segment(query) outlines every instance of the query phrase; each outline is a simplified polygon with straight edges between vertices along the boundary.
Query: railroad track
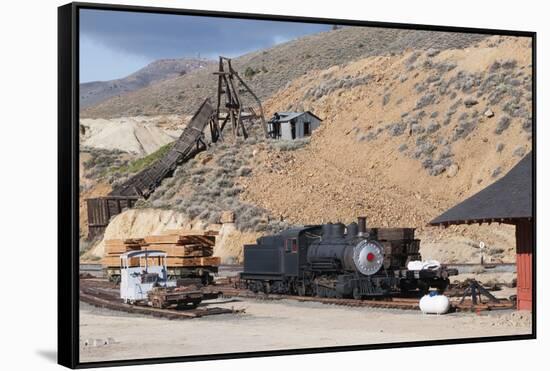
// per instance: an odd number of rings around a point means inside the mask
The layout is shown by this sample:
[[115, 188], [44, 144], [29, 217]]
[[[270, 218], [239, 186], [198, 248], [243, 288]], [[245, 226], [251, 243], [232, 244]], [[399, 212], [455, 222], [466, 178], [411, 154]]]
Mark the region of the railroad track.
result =
[[224, 297], [235, 297], [248, 298], [260, 300], [292, 300], [302, 302], [316, 302], [331, 305], [354, 307], [392, 308], [397, 309], [404, 309], [415, 310], [419, 309], [417, 299], [407, 298], [394, 298], [379, 300], [359, 300], [355, 299], [327, 298], [273, 294], [253, 293], [247, 290], [228, 288], [221, 288]]
[[[218, 314], [234, 313], [239, 311], [224, 308], [210, 307], [187, 310], [162, 309], [131, 305], [122, 303], [118, 297], [118, 289], [108, 281], [96, 279], [82, 279], [80, 286], [80, 300], [97, 307], [137, 314], [143, 314], [172, 319], [186, 319]], [[235, 288], [228, 284], [217, 285], [216, 290], [222, 292], [222, 297], [231, 298], [242, 298], [260, 300], [291, 300], [301, 302], [313, 302], [331, 305], [350, 307], [358, 307], [410, 310], [419, 310], [419, 298], [412, 298], [394, 297], [375, 300], [365, 300], [334, 298], [327, 298], [274, 294], [254, 293], [248, 290]], [[484, 303], [473, 305], [469, 299], [460, 304], [458, 298], [451, 298], [452, 311], [463, 312], [477, 312], [493, 310], [511, 309], [515, 308], [515, 304], [508, 300], [502, 300], [498, 303]]]
[[118, 296], [118, 290], [114, 288], [112, 284], [103, 282], [104, 280], [86, 279], [80, 281], [80, 285], [79, 296], [81, 301], [96, 307], [125, 312], [133, 314], [140, 314], [169, 319], [186, 319], [197, 318], [212, 315], [236, 313], [243, 311], [217, 307], [207, 307], [185, 310], [163, 309], [126, 304], [121, 301]]
[[[224, 297], [237, 297], [261, 300], [293, 300], [301, 302], [314, 302], [333, 305], [352, 307], [363, 307], [393, 309], [412, 310], [419, 310], [419, 298], [404, 298], [394, 297], [375, 300], [365, 300], [334, 298], [327, 298], [273, 294], [256, 293], [246, 290], [229, 287], [220, 288]], [[451, 299], [451, 304], [454, 311], [465, 312], [476, 312], [492, 310], [511, 309], [515, 308], [514, 303], [508, 300], [502, 300], [498, 303], [484, 303], [473, 305], [471, 300], [466, 300], [461, 304], [456, 300]]]

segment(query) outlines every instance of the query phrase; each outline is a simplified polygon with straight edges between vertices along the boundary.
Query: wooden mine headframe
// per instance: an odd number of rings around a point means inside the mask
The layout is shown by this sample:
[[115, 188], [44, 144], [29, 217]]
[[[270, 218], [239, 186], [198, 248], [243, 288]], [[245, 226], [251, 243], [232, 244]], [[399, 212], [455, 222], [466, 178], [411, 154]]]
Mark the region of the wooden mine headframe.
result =
[[[219, 61], [219, 70], [213, 73], [218, 76], [217, 102], [215, 116], [212, 120], [211, 125], [212, 141], [215, 142], [218, 138], [222, 138], [222, 131], [229, 122], [234, 138], [241, 136], [246, 139], [248, 135], [244, 122], [246, 120], [260, 119], [264, 133], [267, 138], [267, 128], [261, 103], [259, 99], [233, 68], [231, 64], [231, 59], [226, 57], [220, 56]], [[258, 112], [252, 107], [245, 107], [240, 93], [248, 93], [253, 98], [257, 105]]]
[[[206, 126], [210, 127], [212, 143], [223, 138], [222, 133], [225, 127], [229, 122], [235, 138], [241, 136], [246, 139], [248, 135], [243, 121], [260, 119], [264, 132], [267, 138], [267, 129], [261, 103], [259, 99], [231, 66], [231, 59], [224, 57], [220, 57], [219, 70], [215, 73], [218, 77], [217, 105], [213, 108], [208, 98], [204, 101], [178, 139], [166, 154], [149, 166], [114, 188], [108, 197], [87, 200], [89, 232], [89, 236], [102, 235], [111, 217], [120, 213], [123, 209], [131, 208], [140, 197], [147, 198], [166, 176], [172, 173], [178, 165], [192, 158], [207, 147], [204, 137]], [[257, 105], [257, 111], [252, 107], [244, 107], [240, 93], [248, 93], [253, 98]]]

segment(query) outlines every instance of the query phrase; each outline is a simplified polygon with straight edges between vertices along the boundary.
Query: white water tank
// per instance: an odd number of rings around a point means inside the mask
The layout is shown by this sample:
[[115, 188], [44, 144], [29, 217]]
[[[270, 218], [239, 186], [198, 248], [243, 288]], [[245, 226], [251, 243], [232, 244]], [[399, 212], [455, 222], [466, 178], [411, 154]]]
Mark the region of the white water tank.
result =
[[443, 314], [448, 312], [450, 308], [450, 302], [448, 298], [444, 295], [425, 295], [420, 299], [419, 306], [421, 311], [425, 314]]

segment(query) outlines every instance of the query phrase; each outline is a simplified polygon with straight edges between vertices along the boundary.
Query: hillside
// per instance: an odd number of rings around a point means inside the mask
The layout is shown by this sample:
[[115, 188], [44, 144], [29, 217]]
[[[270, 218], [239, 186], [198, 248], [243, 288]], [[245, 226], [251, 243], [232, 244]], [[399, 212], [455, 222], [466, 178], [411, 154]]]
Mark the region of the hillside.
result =
[[[317, 223], [331, 220], [352, 221], [357, 214], [366, 215], [372, 226], [414, 226], [419, 228], [424, 241], [439, 249], [438, 241], [449, 234], [425, 227], [428, 222], [445, 210], [497, 180], [519, 161], [531, 148], [531, 58], [529, 40], [500, 37], [493, 37], [469, 49], [419, 52], [411, 51], [400, 54], [366, 58], [346, 65], [309, 73], [298, 79], [265, 103], [268, 112], [301, 108], [313, 111], [324, 120], [321, 128], [314, 133], [310, 145], [294, 152], [267, 153], [263, 163], [243, 185], [243, 199], [270, 211], [272, 215], [294, 223]], [[501, 244], [508, 251], [513, 244], [513, 227], [455, 227], [474, 247], [480, 239]]]
[[[330, 49], [314, 50], [347, 32], [348, 42], [351, 34], [366, 37], [367, 31], [348, 28], [308, 37], [235, 59], [243, 67], [286, 48], [287, 53], [317, 53], [315, 69], [287, 63], [277, 69], [270, 64], [249, 78], [256, 92], [262, 96], [267, 117], [276, 111], [310, 110], [324, 120], [309, 140], [286, 142], [266, 140], [259, 135], [237, 145], [226, 142], [216, 144], [176, 170], [173, 177], [165, 179], [148, 200], [139, 203], [135, 212], [149, 215], [149, 209], [171, 210], [183, 214], [191, 222], [217, 223], [223, 210], [235, 211], [237, 230], [250, 234], [275, 232], [291, 224], [307, 224], [334, 221], [350, 222], [360, 215], [366, 215], [371, 226], [417, 227], [423, 256], [447, 262], [479, 262], [479, 241], [488, 245], [488, 261], [514, 261], [514, 228], [506, 225], [458, 226], [443, 230], [425, 225], [443, 211], [499, 179], [531, 149], [531, 52], [529, 39], [424, 33], [427, 39], [419, 38], [419, 33], [401, 34], [402, 39], [379, 38], [366, 56], [356, 56], [357, 48], [344, 47], [330, 58], [323, 57]], [[196, 108], [186, 102], [209, 96], [208, 89], [216, 86], [206, 68], [174, 79], [167, 80], [89, 109], [87, 113], [93, 115], [168, 114], [175, 106], [179, 115]], [[100, 163], [128, 161], [116, 153]], [[117, 180], [101, 167], [91, 169], [112, 181]], [[175, 98], [178, 89], [189, 96]], [[411, 43], [419, 48], [404, 48]], [[289, 76], [294, 79], [278, 82]]]
[[[484, 38], [484, 35], [475, 35], [421, 31], [351, 27], [339, 29], [308, 36], [278, 45], [269, 49], [253, 52], [234, 59], [233, 65], [247, 81], [256, 94], [262, 99], [266, 99], [295, 79], [311, 71], [321, 70], [369, 56], [386, 55], [403, 52], [407, 48], [418, 50], [434, 48], [442, 49], [453, 48], [463, 48]], [[114, 97], [102, 103], [97, 104], [82, 111], [80, 117], [95, 118], [108, 118], [124, 116], [171, 114], [192, 114], [206, 97], [215, 97], [216, 78], [212, 73], [217, 67], [217, 63], [205, 68], [196, 70], [181, 76], [175, 77], [130, 93]]]
[[117, 96], [143, 88], [155, 82], [176, 77], [207, 66], [212, 61], [208, 61], [186, 58], [179, 59], [165, 59], [154, 61], [143, 68], [130, 75], [120, 79], [105, 81], [97, 81], [84, 83], [80, 84], [80, 110], [104, 101], [112, 97]]
[[[301, 150], [286, 154], [286, 158], [267, 158], [262, 173], [255, 176], [247, 193], [250, 198], [271, 209], [276, 208], [284, 218], [302, 218], [307, 209], [284, 208], [285, 194], [297, 201], [306, 193], [320, 202], [308, 202], [309, 207], [317, 213], [310, 222], [320, 221], [327, 214], [343, 219], [361, 198], [375, 210], [387, 210], [387, 212], [373, 214], [370, 219], [379, 224], [412, 223], [416, 225], [426, 222], [437, 213], [492, 183], [512, 167], [531, 147], [531, 97], [530, 50], [528, 40], [497, 38], [464, 50], [448, 50], [440, 52], [407, 52], [399, 55], [366, 58], [347, 65], [304, 75], [264, 104], [268, 112], [291, 110], [298, 107], [312, 111], [324, 119], [322, 126], [314, 134], [310, 145]], [[334, 210], [320, 209], [315, 205], [335, 199]], [[280, 172], [269, 171], [275, 161], [285, 165]], [[276, 193], [264, 192], [272, 184], [278, 184], [280, 191]], [[384, 191], [383, 197], [375, 196]]]

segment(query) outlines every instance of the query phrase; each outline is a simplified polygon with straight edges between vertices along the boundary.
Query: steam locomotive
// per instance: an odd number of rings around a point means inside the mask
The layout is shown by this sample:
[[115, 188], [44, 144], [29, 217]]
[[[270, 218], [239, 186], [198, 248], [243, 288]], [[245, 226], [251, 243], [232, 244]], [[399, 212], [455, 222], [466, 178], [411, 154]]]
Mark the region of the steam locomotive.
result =
[[411, 292], [423, 294], [433, 287], [442, 293], [449, 283], [449, 276], [457, 274], [456, 270], [441, 265], [415, 270], [407, 270], [407, 263], [421, 260], [419, 252], [419, 240], [414, 238], [414, 228], [366, 228], [366, 218], [359, 217], [358, 222], [347, 225], [340, 223], [307, 226], [289, 229], [275, 235], [265, 236], [258, 239], [256, 245], [244, 245], [244, 269], [240, 276], [242, 284], [253, 292], [258, 292], [310, 296], [357, 299]]

